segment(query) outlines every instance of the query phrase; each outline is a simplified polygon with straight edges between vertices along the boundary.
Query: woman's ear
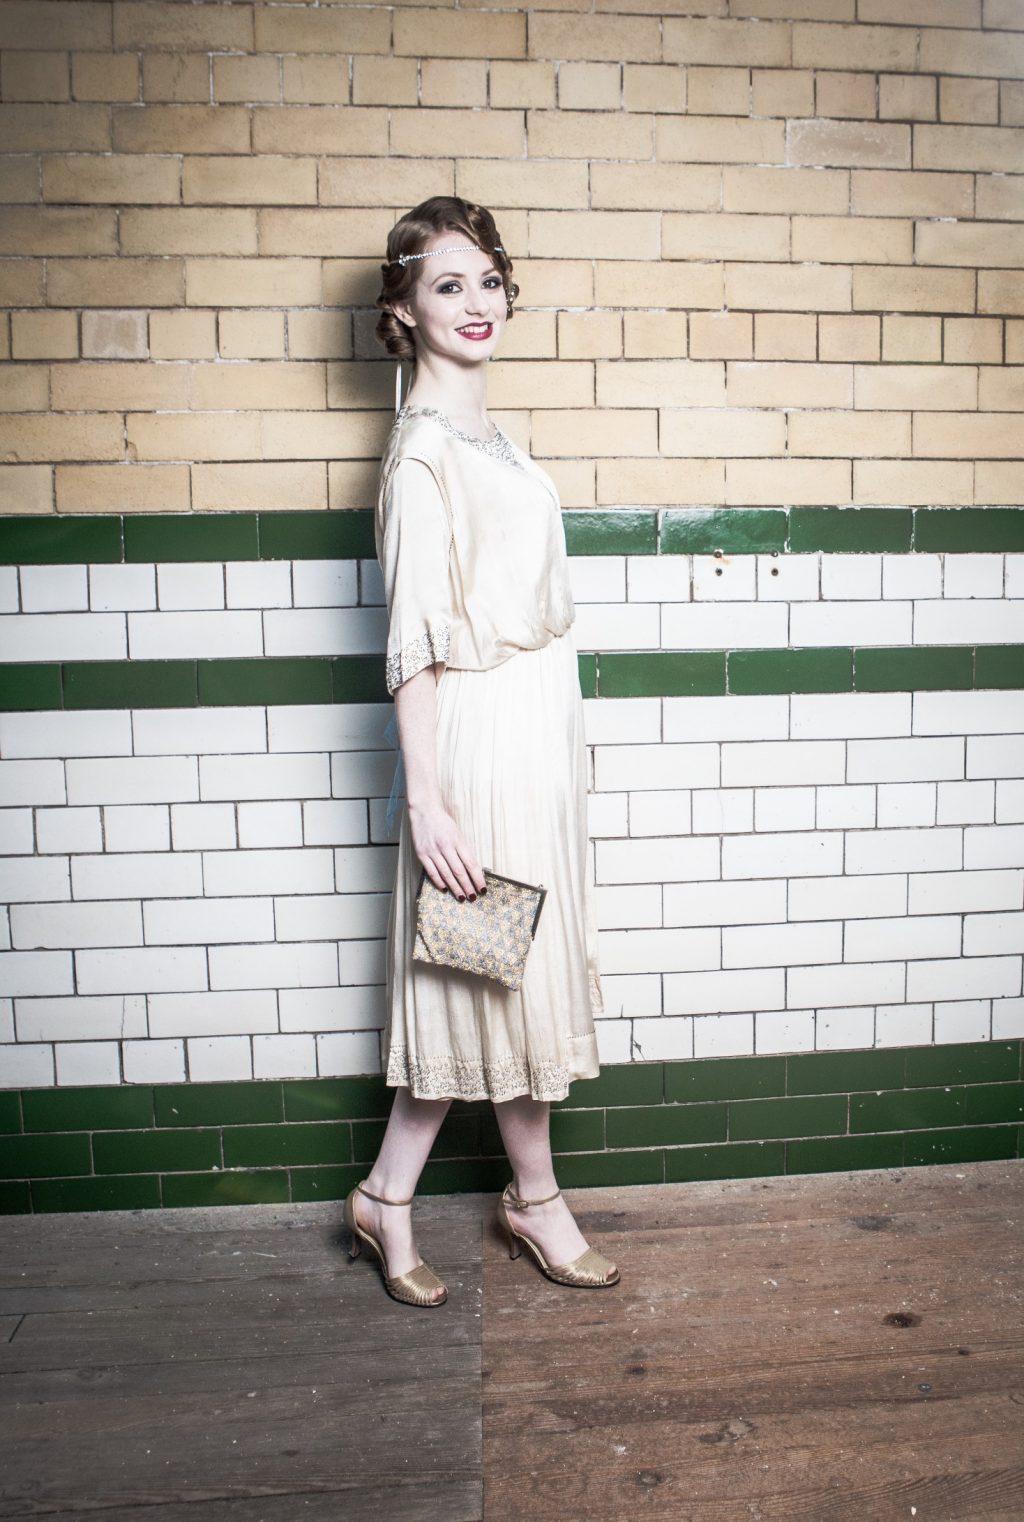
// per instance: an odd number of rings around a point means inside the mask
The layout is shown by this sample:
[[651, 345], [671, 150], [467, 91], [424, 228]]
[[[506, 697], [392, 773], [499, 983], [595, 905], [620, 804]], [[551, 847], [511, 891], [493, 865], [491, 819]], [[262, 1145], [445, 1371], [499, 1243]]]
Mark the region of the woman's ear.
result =
[[408, 303], [406, 302], [397, 301], [391, 303], [388, 308], [402, 323], [412, 328], [416, 328], [416, 323]]

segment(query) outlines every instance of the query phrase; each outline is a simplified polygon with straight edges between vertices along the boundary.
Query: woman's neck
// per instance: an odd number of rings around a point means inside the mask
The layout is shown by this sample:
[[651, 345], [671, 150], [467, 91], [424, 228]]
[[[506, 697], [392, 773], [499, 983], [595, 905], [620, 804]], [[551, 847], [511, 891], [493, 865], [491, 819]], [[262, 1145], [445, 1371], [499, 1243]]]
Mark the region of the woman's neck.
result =
[[494, 431], [487, 412], [485, 371], [482, 365], [469, 372], [459, 370], [437, 374], [425, 365], [418, 364], [406, 399], [406, 404], [432, 407], [442, 412], [463, 431], [486, 437]]

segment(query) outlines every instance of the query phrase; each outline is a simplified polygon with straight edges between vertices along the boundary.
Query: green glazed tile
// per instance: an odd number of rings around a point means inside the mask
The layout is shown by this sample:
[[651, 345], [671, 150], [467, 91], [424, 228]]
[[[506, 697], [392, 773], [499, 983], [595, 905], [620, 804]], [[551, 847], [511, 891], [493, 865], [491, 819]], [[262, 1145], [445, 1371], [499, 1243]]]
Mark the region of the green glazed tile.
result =
[[37, 663], [13, 664], [0, 664], [0, 710], [8, 712], [25, 711], [55, 710], [62, 708], [61, 668], [59, 664]]
[[999, 1123], [1024, 1121], [1024, 1082], [971, 1086], [966, 1091], [966, 1111], [965, 1118], [968, 1125], [987, 1125]]
[[624, 510], [594, 511], [571, 509], [563, 511], [562, 519], [568, 553], [573, 556], [592, 555], [652, 555], [658, 552], [657, 513], [653, 510]]
[[171, 1208], [184, 1208], [201, 1206], [286, 1203], [289, 1197], [289, 1178], [285, 1169], [276, 1169], [259, 1172], [223, 1171], [214, 1173], [176, 1174], [165, 1176], [162, 1180], [163, 1206]]
[[130, 1210], [159, 1208], [161, 1202], [159, 1180], [154, 1175], [115, 1176], [36, 1180], [31, 1187], [35, 1212]]
[[239, 1081], [216, 1083], [196, 1083], [185, 1085], [160, 1085], [154, 1089], [156, 1124], [161, 1127], [228, 1126], [279, 1121], [284, 1117], [281, 1082]]
[[726, 690], [726, 657], [724, 651], [699, 651], [695, 652], [657, 652], [602, 654], [598, 657], [598, 692], [601, 697], [722, 695]]
[[766, 1097], [785, 1094], [785, 1057], [772, 1056], [708, 1059], [666, 1063], [666, 1100], [687, 1103], [705, 1100]]
[[963, 1122], [965, 1107], [965, 1091], [961, 1088], [937, 1088], [933, 1089], [906, 1089], [890, 1093], [852, 1095], [850, 1099], [850, 1132], [902, 1131], [929, 1126], [939, 1127]]
[[1017, 1128], [1013, 1126], [973, 1128], [960, 1127], [956, 1129], [907, 1133], [904, 1139], [904, 1157], [906, 1166], [1008, 1159], [1017, 1157]]
[[1024, 549], [1024, 515], [1019, 508], [919, 508], [915, 510], [914, 551], [986, 552], [1017, 551]]
[[965, 690], [973, 687], [974, 653], [972, 646], [948, 647], [859, 648], [854, 651], [854, 690], [869, 692], [933, 690]]
[[598, 1078], [573, 1081], [568, 1096], [552, 1106], [552, 1114], [557, 1106], [569, 1108], [596, 1108], [623, 1105], [662, 1104], [664, 1092], [664, 1064], [660, 1062], [639, 1062], [624, 1064], [603, 1064]]
[[282, 1165], [308, 1165], [349, 1162], [352, 1156], [350, 1128], [346, 1122], [324, 1122], [232, 1127], [224, 1132], [224, 1164], [226, 1168], [264, 1167]]
[[374, 535], [374, 512], [367, 509], [259, 513], [259, 559], [329, 559], [376, 558]]
[[740, 1101], [729, 1101], [729, 1141], [738, 1140], [844, 1134], [847, 1129], [847, 1097], [840, 1095], [823, 1097], [805, 1097]]
[[578, 655], [578, 668], [581, 693], [584, 698], [592, 698], [597, 696], [597, 658], [595, 654], [582, 653]]
[[366, 1176], [366, 1169], [356, 1165], [349, 1166], [300, 1168], [290, 1170], [290, 1197], [293, 1202], [324, 1200], [342, 1201], [354, 1186]]
[[381, 1076], [284, 1081], [283, 1088], [285, 1118], [290, 1121], [304, 1121], [379, 1118], [388, 1118], [395, 1090], [386, 1086]]
[[905, 1081], [908, 1086], [928, 1086], [947, 1083], [971, 1084], [1013, 1081], [1020, 1076], [1021, 1041], [981, 1042], [907, 1048]]
[[7, 1136], [0, 1151], [0, 1178], [16, 1180], [88, 1174], [92, 1169], [88, 1134], [67, 1134]]
[[903, 1136], [899, 1134], [846, 1136], [808, 1140], [791, 1140], [786, 1143], [787, 1161], [786, 1172], [791, 1175], [868, 1169], [900, 1167], [903, 1162]]
[[11, 1215], [28, 1214], [32, 1212], [32, 1203], [30, 1185], [26, 1180], [15, 1182], [0, 1182], [0, 1215]]
[[372, 1164], [380, 1149], [387, 1123], [383, 1120], [358, 1120], [351, 1123], [353, 1151], [351, 1156], [356, 1163]]
[[728, 691], [734, 694], [752, 694], [844, 692], [853, 690], [853, 651], [848, 647], [823, 647], [814, 649], [770, 650], [732, 650], [727, 657]]
[[197, 662], [192, 660], [130, 661], [68, 662], [63, 665], [64, 706], [69, 709], [180, 707], [197, 706]]
[[20, 1096], [18, 1091], [2, 1091], [0, 1095], [0, 1133], [19, 1133], [22, 1129]]
[[331, 661], [326, 658], [286, 658], [220, 659], [199, 660], [197, 664], [199, 701], [202, 706], [237, 706], [279, 704], [331, 703], [333, 692]]
[[126, 562], [201, 562], [258, 559], [257, 515], [250, 513], [193, 513], [126, 516], [124, 520], [124, 558]]
[[826, 551], [837, 552], [904, 552], [910, 550], [912, 537], [912, 514], [910, 510], [900, 509], [853, 507], [795, 507], [790, 510], [789, 549], [794, 552]]
[[121, 562], [122, 525], [120, 515], [75, 517], [54, 515], [36, 517], [0, 516], [0, 564], [72, 564]]
[[[608, 1187], [636, 1183], [658, 1183], [664, 1180], [664, 1154], [662, 1150], [603, 1151], [591, 1153], [577, 1153], [560, 1157], [558, 1165], [558, 1181], [562, 1188]], [[508, 1179], [508, 1165], [506, 1161], [504, 1179]]]
[[785, 1142], [772, 1141], [703, 1147], [666, 1148], [665, 1156], [665, 1182], [683, 1182], [703, 1180], [775, 1176], [785, 1172]]
[[72, 1088], [53, 1090], [26, 1090], [23, 1094], [24, 1127], [26, 1131], [47, 1132], [94, 1130], [99, 1131], [126, 1128], [144, 1128], [153, 1126], [153, 1090], [148, 1085], [118, 1087]]
[[977, 647], [975, 651], [974, 684], [975, 688], [1009, 689], [1024, 688], [1024, 645], [986, 645]]
[[859, 1090], [902, 1087], [904, 1075], [904, 1052], [899, 1049], [879, 1049], [867, 1051], [850, 1051], [795, 1054], [785, 1058], [787, 1070], [787, 1092], [792, 1095], [801, 1094], [850, 1093]]
[[[491, 1194], [500, 1192], [509, 1176], [508, 1159], [471, 1158], [428, 1160], [420, 1177], [416, 1193], [427, 1194], [438, 1194], [479, 1192]], [[564, 1164], [559, 1164], [560, 1177], [564, 1170]]]
[[334, 657], [331, 662], [332, 676], [332, 694], [334, 702], [387, 702], [392, 701], [386, 687], [384, 654]]
[[561, 1154], [596, 1151], [605, 1147], [605, 1112], [601, 1110], [581, 1110], [561, 1109], [552, 1113], [550, 1129], [553, 1152]]
[[665, 510], [662, 518], [659, 548], [661, 554], [712, 553], [719, 549], [724, 555], [785, 550], [787, 535], [787, 512], [782, 509], [705, 508], [674, 508]]
[[453, 1108], [449, 1112], [428, 1155], [434, 1159], [476, 1157], [480, 1152], [480, 1135], [481, 1117], [475, 1114], [467, 1114]]
[[727, 1107], [722, 1103], [692, 1104], [615, 1108], [607, 1112], [607, 1144], [609, 1148], [664, 1146], [687, 1143], [726, 1141]]
[[92, 1139], [96, 1174], [112, 1173], [171, 1172], [205, 1169], [216, 1169], [221, 1163], [221, 1136], [219, 1130], [181, 1130], [164, 1129], [149, 1131], [96, 1133]]

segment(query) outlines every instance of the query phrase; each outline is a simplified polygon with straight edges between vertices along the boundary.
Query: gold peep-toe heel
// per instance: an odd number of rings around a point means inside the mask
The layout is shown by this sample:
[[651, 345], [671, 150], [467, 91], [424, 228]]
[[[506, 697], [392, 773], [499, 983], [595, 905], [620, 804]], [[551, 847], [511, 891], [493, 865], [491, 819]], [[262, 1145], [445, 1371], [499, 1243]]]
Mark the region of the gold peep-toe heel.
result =
[[[389, 1200], [370, 1192], [359, 1182], [344, 1201], [344, 1221], [352, 1236], [349, 1254], [351, 1260], [359, 1255], [361, 1243], [365, 1243], [375, 1251], [379, 1260], [385, 1288], [393, 1298], [404, 1303], [420, 1306], [442, 1305], [447, 1298], [447, 1288], [431, 1267], [423, 1262], [403, 1274], [392, 1276], [388, 1274], [385, 1252], [376, 1237], [359, 1225], [354, 1208], [354, 1196], [359, 1192], [378, 1202], [391, 1205], [409, 1205], [413, 1200]], [[438, 1286], [444, 1290], [444, 1294], [434, 1299]]]
[[527, 1200], [515, 1196], [510, 1183], [505, 1189], [497, 1207], [498, 1221], [509, 1236], [509, 1255], [513, 1260], [521, 1255], [520, 1243], [526, 1243], [542, 1272], [554, 1282], [574, 1287], [608, 1287], [620, 1281], [619, 1269], [594, 1247], [588, 1247], [579, 1257], [564, 1265], [552, 1266], [547, 1263], [539, 1246], [528, 1236], [515, 1228], [508, 1217], [506, 1205], [518, 1209], [546, 1202], [557, 1197], [561, 1191], [539, 1200]]

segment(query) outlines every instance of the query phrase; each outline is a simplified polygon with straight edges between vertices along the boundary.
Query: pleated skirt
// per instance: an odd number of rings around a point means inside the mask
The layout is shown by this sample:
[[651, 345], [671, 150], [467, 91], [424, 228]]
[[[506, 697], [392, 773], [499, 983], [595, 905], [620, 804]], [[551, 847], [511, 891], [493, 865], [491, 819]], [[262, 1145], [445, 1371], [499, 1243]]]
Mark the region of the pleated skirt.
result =
[[386, 945], [386, 1022], [383, 1041], [387, 1085], [408, 1087], [416, 1097], [506, 1100], [525, 1093], [544, 1101], [565, 1098], [571, 1080], [599, 1075], [594, 1016], [604, 1011], [597, 955], [596, 921], [587, 855], [587, 765], [576, 647], [569, 630], [536, 650], [522, 650], [489, 671], [444, 668], [437, 687], [437, 755], [441, 795], [482, 867], [545, 887], [547, 895], [519, 991], [473, 974], [412, 960], [417, 888], [423, 871], [411, 843], [407, 808], [403, 807]]

